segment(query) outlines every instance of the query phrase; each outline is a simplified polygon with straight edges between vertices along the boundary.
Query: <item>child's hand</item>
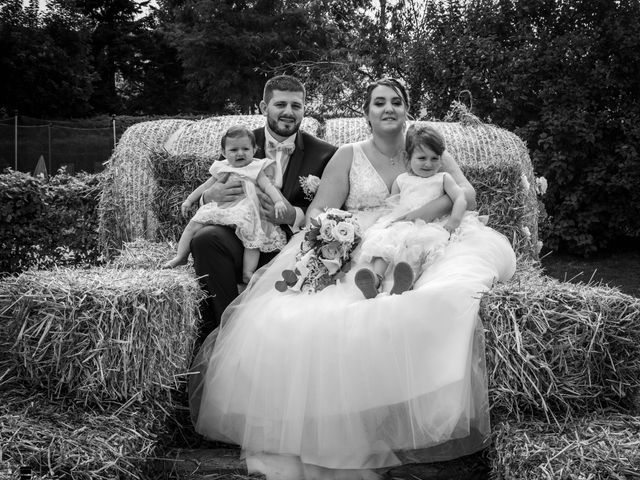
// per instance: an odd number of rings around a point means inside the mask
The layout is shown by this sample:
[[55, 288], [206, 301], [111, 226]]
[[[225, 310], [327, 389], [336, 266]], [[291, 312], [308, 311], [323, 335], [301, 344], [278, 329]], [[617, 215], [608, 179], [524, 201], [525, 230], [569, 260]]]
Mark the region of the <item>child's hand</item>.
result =
[[283, 201], [279, 201], [274, 204], [274, 206], [275, 214], [276, 218], [283, 218], [287, 212], [287, 208]]
[[451, 234], [452, 233], [459, 227], [461, 222], [459, 219], [449, 218], [449, 219], [446, 223], [443, 228]]
[[192, 205], [192, 202], [188, 199], [184, 201], [181, 206], [181, 212], [184, 218], [185, 217], [186, 218]]

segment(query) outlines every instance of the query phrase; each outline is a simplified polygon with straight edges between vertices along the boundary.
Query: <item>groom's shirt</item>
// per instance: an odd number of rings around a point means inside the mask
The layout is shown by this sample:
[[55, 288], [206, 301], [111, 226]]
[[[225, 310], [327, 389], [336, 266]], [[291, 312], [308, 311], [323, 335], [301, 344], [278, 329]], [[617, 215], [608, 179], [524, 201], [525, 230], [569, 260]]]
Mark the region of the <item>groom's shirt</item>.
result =
[[[275, 161], [276, 171], [274, 181], [276, 187], [281, 189], [285, 172], [292, 154], [295, 148], [295, 142], [297, 133], [292, 135], [281, 142], [273, 138], [265, 125], [264, 131], [265, 133], [265, 145], [264, 150], [265, 154], [265, 158]], [[301, 208], [294, 206], [296, 214], [294, 224], [290, 227], [295, 234], [304, 223], [305, 217], [304, 213]]]

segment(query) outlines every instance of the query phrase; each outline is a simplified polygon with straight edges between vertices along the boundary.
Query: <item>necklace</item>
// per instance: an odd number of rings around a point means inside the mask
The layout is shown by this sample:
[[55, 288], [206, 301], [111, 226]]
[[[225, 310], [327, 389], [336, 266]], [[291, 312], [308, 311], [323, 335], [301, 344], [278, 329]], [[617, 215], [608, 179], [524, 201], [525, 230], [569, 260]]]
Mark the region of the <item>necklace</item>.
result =
[[388, 161], [392, 166], [396, 165], [398, 161], [397, 157], [401, 154], [401, 150], [397, 152], [392, 156], [389, 156], [382, 151], [377, 145], [375, 141], [375, 140], [372, 139], [372, 143], [375, 149], [381, 155], [388, 160]]

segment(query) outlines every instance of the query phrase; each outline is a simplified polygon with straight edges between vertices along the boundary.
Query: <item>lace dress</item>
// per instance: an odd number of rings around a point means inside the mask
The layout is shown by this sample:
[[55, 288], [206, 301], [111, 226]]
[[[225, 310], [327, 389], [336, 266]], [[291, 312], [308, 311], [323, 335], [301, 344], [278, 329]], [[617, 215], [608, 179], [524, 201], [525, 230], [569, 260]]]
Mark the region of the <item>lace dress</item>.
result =
[[[361, 246], [361, 261], [365, 262], [377, 257], [389, 262], [389, 271], [399, 262], [408, 262], [416, 274], [420, 273], [441, 255], [450, 239], [450, 233], [443, 228], [448, 219], [448, 215], [428, 223], [421, 220], [396, 222], [392, 221], [407, 213], [416, 209], [445, 194], [444, 185], [444, 173], [440, 172], [430, 177], [422, 177], [405, 173], [398, 176], [396, 180], [401, 193], [387, 199], [387, 203], [393, 206], [393, 210], [379, 219], [366, 233]], [[467, 231], [474, 228], [482, 228], [476, 212], [466, 212], [460, 225]], [[454, 233], [453, 240], [458, 237]]]
[[[507, 280], [514, 272], [515, 256], [506, 238], [485, 227], [462, 237], [418, 281], [414, 290], [402, 294], [365, 300], [353, 281], [354, 267], [342, 283], [309, 295], [291, 292], [280, 293], [273, 289], [283, 270], [292, 266], [303, 236], [297, 235], [237, 300], [227, 309], [214, 347], [215, 333], [206, 340], [195, 362], [202, 379], [189, 393], [196, 430], [210, 439], [240, 444], [249, 470], [264, 473], [270, 480], [374, 478], [377, 472], [402, 463], [446, 460], [478, 451], [489, 443], [489, 414], [482, 328], [478, 317], [479, 293], [489, 288], [494, 280]], [[371, 225], [386, 209], [387, 186], [361, 150], [361, 144], [354, 144], [354, 156], [349, 176], [350, 186], [346, 207], [357, 215], [363, 226]]]
[[211, 202], [201, 206], [193, 216], [192, 221], [203, 224], [210, 224], [235, 226], [235, 232], [245, 248], [257, 248], [264, 252], [279, 250], [286, 244], [286, 236], [282, 229], [263, 218], [260, 213], [260, 203], [256, 191], [256, 183], [258, 175], [268, 167], [271, 161], [259, 159], [255, 159], [244, 167], [232, 167], [227, 160], [216, 161], [211, 165], [209, 173], [217, 179], [228, 173], [230, 180], [241, 180], [245, 195], [237, 200], [231, 202], [221, 203]]

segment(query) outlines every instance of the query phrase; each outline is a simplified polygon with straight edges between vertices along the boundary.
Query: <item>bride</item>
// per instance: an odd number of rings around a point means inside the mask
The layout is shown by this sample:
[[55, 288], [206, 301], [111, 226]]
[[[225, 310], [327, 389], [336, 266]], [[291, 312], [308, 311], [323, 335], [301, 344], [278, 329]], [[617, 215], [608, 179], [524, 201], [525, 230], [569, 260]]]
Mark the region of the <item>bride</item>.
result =
[[[376, 478], [387, 469], [404, 463], [443, 461], [475, 452], [488, 446], [490, 429], [482, 324], [478, 316], [480, 294], [495, 282], [509, 279], [515, 270], [515, 255], [507, 239], [479, 223], [462, 227], [459, 234], [416, 282], [413, 289], [400, 295], [382, 295], [366, 301], [353, 281], [352, 272], [339, 283], [309, 295], [293, 292], [278, 293], [273, 287], [283, 271], [292, 267], [302, 239], [300, 232], [274, 260], [260, 271], [245, 292], [225, 311], [217, 339], [213, 333], [201, 347], [193, 370], [199, 372], [197, 387], [191, 389], [190, 401], [196, 430], [208, 438], [240, 445], [249, 471], [264, 473], [268, 479], [343, 479]], [[402, 158], [409, 100], [404, 86], [392, 79], [381, 79], [369, 86], [363, 108], [373, 135], [365, 141], [341, 146], [327, 166], [317, 193], [307, 213], [308, 220], [330, 206], [354, 212], [364, 230], [387, 211], [384, 205], [395, 177], [406, 170]], [[463, 189], [471, 209], [475, 204], [475, 192], [453, 159], [445, 154], [443, 166]], [[451, 202], [445, 195], [424, 207], [425, 218], [436, 218], [450, 211]]]

